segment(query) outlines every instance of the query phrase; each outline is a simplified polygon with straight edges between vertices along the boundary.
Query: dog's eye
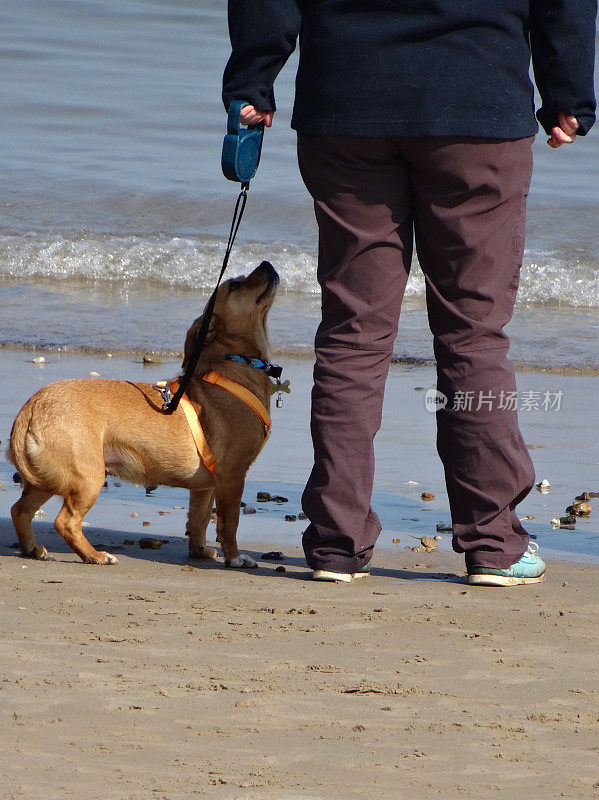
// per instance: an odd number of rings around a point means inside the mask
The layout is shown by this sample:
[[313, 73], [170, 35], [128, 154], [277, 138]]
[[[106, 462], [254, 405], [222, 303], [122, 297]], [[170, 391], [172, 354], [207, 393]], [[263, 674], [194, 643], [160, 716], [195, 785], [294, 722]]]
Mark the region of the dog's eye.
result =
[[234, 291], [240, 287], [241, 283], [238, 281], [231, 281], [229, 284], [229, 291], [230, 293]]

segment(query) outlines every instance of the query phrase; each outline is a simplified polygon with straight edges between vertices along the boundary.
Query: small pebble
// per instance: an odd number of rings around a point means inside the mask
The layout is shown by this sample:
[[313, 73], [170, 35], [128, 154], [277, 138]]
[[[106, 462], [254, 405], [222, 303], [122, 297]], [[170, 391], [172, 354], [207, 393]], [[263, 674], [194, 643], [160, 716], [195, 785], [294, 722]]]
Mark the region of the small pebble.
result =
[[298, 521], [297, 520], [297, 516], [295, 515], [287, 514], [289, 515], [285, 515], [285, 521], [292, 522]]
[[246, 708], [250, 706], [250, 703], [246, 701], [237, 701], [235, 705], [240, 708]]
[[592, 509], [590, 503], [584, 501], [575, 503], [567, 508], [566, 511], [569, 514], [577, 516], [589, 516]]
[[400, 543], [400, 538], [393, 538], [392, 541], [394, 543]]
[[133, 546], [136, 544], [135, 540], [128, 539], [123, 541], [123, 544], [127, 546]]
[[240, 501], [240, 508], [244, 508], [246, 507], [246, 503], [242, 501], [241, 503]]
[[41, 356], [33, 358], [32, 363], [38, 364], [42, 364], [46, 361], [44, 356]]
[[136, 518], [140, 515], [136, 512], [132, 512], [130, 515], [131, 518]]
[[271, 560], [273, 561], [284, 560], [285, 556], [281, 551], [270, 551], [262, 554], [261, 559], [264, 560]]
[[437, 532], [450, 532], [450, 534], [453, 530], [452, 525], [449, 525], [442, 523], [436, 525], [436, 528]]
[[95, 371], [90, 371], [89, 373], [89, 377], [94, 378], [99, 378], [101, 374]]
[[435, 494], [428, 492], [422, 492], [421, 497], [422, 501], [430, 501], [434, 499], [435, 498]]
[[409, 480], [408, 480], [404, 482], [404, 485], [415, 486], [419, 485], [419, 483], [415, 481]]
[[151, 523], [148, 521], [142, 521], [142, 526], [145, 527], [150, 526]]
[[541, 490], [546, 489], [550, 489], [551, 485], [548, 479], [544, 478], [544, 479], [536, 484], [536, 487]]
[[172, 512], [168, 511], [159, 510], [158, 513], [161, 516], [167, 515], [171, 513]]
[[139, 547], [142, 549], [152, 549], [156, 550], [161, 548], [163, 544], [167, 543], [167, 540], [150, 538], [144, 538], [139, 540]]
[[251, 506], [247, 506], [243, 508], [243, 514], [254, 514], [256, 513], [256, 509]]
[[286, 570], [285, 566], [281, 565], [280, 565], [275, 568], [275, 572], [281, 573], [285, 573], [286, 571]]
[[299, 520], [303, 520], [307, 519], [307, 516], [305, 512], [301, 511], [297, 514]]
[[569, 516], [560, 517], [558, 520], [559, 524], [575, 524], [576, 522], [576, 517], [572, 515], [567, 515]]
[[179, 505], [176, 505], [172, 507], [174, 508], [172, 509], [177, 510], [184, 510], [184, 507]]
[[271, 496], [269, 492], [262, 491], [258, 491], [256, 497], [258, 502], [267, 502], [271, 500]]
[[122, 483], [120, 481], [116, 481], [115, 480], [114, 485], [116, 488], [120, 488], [122, 487]]
[[150, 486], [146, 486], [145, 489], [146, 496], [150, 496], [158, 487], [157, 485], [152, 485]]
[[288, 498], [282, 496], [276, 495], [275, 496], [271, 496], [271, 501], [279, 503], [286, 503], [288, 502]]
[[13, 482], [21, 485], [22, 481], [20, 474], [17, 472], [15, 472], [12, 477]]
[[423, 547], [424, 547], [426, 551], [431, 551], [437, 549], [436, 541], [427, 536], [421, 536], [421, 543]]

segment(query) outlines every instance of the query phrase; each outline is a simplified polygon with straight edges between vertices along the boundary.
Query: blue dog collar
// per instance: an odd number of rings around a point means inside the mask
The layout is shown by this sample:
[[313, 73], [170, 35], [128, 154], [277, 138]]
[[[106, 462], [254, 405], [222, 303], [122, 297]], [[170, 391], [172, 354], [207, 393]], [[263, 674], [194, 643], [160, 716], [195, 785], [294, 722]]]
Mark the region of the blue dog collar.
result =
[[228, 354], [222, 357], [226, 360], [238, 363], [242, 363], [253, 368], [265, 371], [267, 375], [278, 380], [282, 373], [282, 367], [260, 359], [237, 354]]

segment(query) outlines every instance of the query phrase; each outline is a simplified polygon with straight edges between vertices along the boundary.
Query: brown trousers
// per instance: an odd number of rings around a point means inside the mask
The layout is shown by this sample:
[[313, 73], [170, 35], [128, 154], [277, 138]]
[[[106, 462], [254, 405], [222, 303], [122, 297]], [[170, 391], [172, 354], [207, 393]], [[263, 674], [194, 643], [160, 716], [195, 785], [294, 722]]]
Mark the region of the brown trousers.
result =
[[[299, 164], [304, 182], [313, 198], [319, 230], [318, 278], [322, 291], [322, 319], [316, 335], [311, 427], [315, 462], [301, 501], [310, 523], [302, 540], [309, 567], [351, 573], [369, 562], [381, 525], [370, 505], [374, 473], [373, 441], [381, 422], [383, 393], [412, 256], [413, 238], [426, 282], [426, 298], [437, 366], [437, 389], [447, 397], [447, 405], [437, 412], [437, 448], [443, 463], [452, 518], [454, 550], [465, 553], [467, 564], [506, 569], [527, 549], [529, 537], [515, 514], [516, 505], [529, 493], [535, 480], [532, 463], [518, 427], [517, 410], [500, 400], [516, 390], [514, 373], [507, 356], [509, 341], [502, 328], [512, 317], [524, 244], [525, 207], [532, 167], [531, 138], [518, 140], [439, 138], [349, 138], [299, 134], [298, 143]], [[471, 407], [459, 398], [474, 398]]]

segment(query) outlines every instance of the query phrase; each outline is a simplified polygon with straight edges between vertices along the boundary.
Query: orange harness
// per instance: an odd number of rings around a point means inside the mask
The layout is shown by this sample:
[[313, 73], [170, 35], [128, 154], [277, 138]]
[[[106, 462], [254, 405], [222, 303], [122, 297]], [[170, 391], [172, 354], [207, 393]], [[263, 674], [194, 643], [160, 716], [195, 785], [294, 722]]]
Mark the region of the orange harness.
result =
[[[265, 437], [262, 447], [268, 439], [272, 425], [270, 416], [264, 404], [250, 391], [242, 385], [221, 375], [215, 371], [211, 371], [203, 376], [203, 380], [211, 384], [220, 386], [236, 396], [252, 409], [258, 416], [263, 424]], [[185, 415], [199, 455], [203, 463], [210, 472], [214, 474], [216, 465], [212, 451], [208, 444], [199, 420], [200, 406], [196, 412], [196, 409], [185, 393], [180, 397], [179, 406]], [[177, 379], [172, 381], [160, 381], [153, 387], [161, 391], [167, 388], [174, 394], [178, 390], [179, 386]]]

